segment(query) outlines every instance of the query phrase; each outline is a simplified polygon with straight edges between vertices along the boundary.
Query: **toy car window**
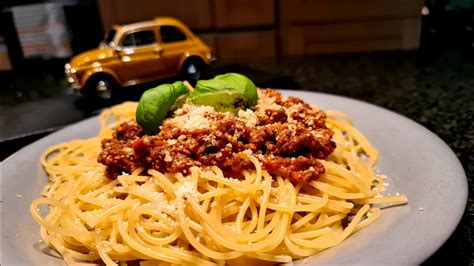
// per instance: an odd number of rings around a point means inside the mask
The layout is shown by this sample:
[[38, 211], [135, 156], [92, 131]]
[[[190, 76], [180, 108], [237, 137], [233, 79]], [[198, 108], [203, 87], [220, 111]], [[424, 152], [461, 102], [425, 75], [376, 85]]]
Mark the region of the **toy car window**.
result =
[[146, 30], [144, 31], [134, 32], [129, 34], [124, 38], [122, 42], [122, 46], [126, 47], [130, 47], [139, 46], [155, 43], [156, 39], [155, 34], [153, 30]]
[[163, 43], [177, 42], [180, 41], [186, 40], [186, 35], [183, 33], [177, 28], [172, 26], [161, 26], [160, 29], [161, 38]]

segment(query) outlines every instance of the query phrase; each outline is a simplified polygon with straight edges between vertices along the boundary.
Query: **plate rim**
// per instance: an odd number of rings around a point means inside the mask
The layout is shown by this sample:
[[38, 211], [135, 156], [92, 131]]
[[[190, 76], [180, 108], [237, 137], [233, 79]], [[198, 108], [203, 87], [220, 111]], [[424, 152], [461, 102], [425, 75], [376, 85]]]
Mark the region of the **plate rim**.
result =
[[[344, 96], [327, 93], [302, 90], [280, 90], [284, 95], [305, 94], [314, 96], [321, 95], [331, 98], [336, 98], [342, 100], [370, 106], [371, 108], [375, 108], [378, 112], [385, 112], [392, 116], [394, 115], [404, 120], [409, 121], [413, 125], [421, 130], [426, 134], [428, 134], [440, 144], [445, 150], [449, 151], [449, 156], [453, 158], [456, 163], [456, 167], [460, 172], [456, 179], [464, 184], [462, 185], [463, 191], [456, 191], [462, 199], [463, 208], [456, 208], [454, 215], [455, 219], [451, 219], [455, 222], [453, 226], [444, 230], [445, 233], [441, 240], [437, 240], [436, 248], [431, 248], [430, 255], [418, 260], [421, 263], [429, 258], [441, 248], [452, 235], [461, 222], [463, 215], [466, 210], [468, 199], [468, 185], [467, 176], [464, 168], [459, 159], [449, 145], [445, 142], [436, 134], [421, 124], [406, 116], [372, 103]], [[94, 115], [94, 116], [75, 122], [65, 126], [59, 130], [43, 137], [23, 147], [0, 162], [0, 169], [2, 172], [2, 180], [0, 180], [0, 185], [2, 188], [2, 197], [3, 195], [3, 188], [4, 178], [8, 178], [8, 173], [3, 173], [3, 169], [12, 161], [28, 150], [34, 150], [34, 147], [40, 145], [42, 141], [59, 136], [65, 131], [69, 130], [73, 127], [77, 127], [83, 124], [90, 123], [94, 120], [98, 120], [99, 115]], [[3, 249], [3, 232], [2, 234], [2, 240], [0, 243], [0, 247]], [[2, 215], [4, 203], [2, 200], [1, 205]], [[5, 254], [2, 254], [0, 258], [3, 260]], [[4, 218], [1, 222], [3, 229]]]

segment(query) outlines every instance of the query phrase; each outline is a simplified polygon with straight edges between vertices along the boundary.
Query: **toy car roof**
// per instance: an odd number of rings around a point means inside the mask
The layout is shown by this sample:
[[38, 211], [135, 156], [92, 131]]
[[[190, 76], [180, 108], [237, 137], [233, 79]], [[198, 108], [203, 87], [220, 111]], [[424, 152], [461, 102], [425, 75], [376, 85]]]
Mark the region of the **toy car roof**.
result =
[[176, 26], [182, 28], [187, 29], [186, 25], [185, 25], [180, 21], [174, 18], [170, 17], [157, 17], [152, 20], [133, 23], [128, 24], [114, 25], [114, 29], [122, 31], [127, 31], [132, 30], [138, 28], [149, 27], [154, 26], [169, 25]]

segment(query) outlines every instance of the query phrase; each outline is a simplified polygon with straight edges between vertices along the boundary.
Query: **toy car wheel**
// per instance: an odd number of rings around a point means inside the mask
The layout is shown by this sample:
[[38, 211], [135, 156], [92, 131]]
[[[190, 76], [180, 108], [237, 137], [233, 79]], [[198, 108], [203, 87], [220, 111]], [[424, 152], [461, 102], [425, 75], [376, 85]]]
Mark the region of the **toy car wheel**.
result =
[[204, 64], [204, 63], [199, 60], [195, 59], [188, 59], [183, 65], [181, 71], [183, 78], [189, 81], [196, 81], [200, 79], [202, 75]]
[[113, 90], [114, 90], [116, 86], [116, 82], [110, 77], [103, 75], [95, 77], [89, 82], [89, 95], [105, 100], [109, 100], [113, 98]]

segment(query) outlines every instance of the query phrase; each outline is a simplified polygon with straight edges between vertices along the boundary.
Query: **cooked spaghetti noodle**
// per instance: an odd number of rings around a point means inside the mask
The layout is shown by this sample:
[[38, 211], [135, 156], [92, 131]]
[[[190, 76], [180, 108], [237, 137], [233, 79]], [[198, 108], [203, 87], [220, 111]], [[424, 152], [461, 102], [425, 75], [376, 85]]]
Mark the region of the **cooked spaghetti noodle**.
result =
[[[333, 139], [337, 146], [328, 158], [319, 161], [324, 165], [325, 173], [317, 179], [306, 183], [295, 184], [280, 176], [270, 175], [253, 155], [243, 152], [238, 155], [252, 163], [252, 170], [242, 170], [243, 179], [227, 178], [219, 167], [202, 168], [192, 167], [188, 174], [174, 173], [163, 173], [156, 170], [139, 168], [129, 174], [123, 173], [115, 179], [109, 179], [105, 174], [105, 166], [97, 162], [101, 140], [110, 137], [113, 131], [120, 123], [134, 118], [136, 103], [125, 103], [104, 111], [100, 117], [101, 130], [98, 136], [89, 139], [72, 141], [56, 145], [45, 151], [40, 162], [49, 176], [49, 183], [45, 186], [42, 197], [33, 201], [30, 208], [33, 217], [41, 226], [41, 235], [44, 242], [58, 252], [68, 264], [101, 261], [108, 265], [122, 265], [129, 261], [139, 261], [141, 265], [156, 265], [160, 263], [209, 265], [231, 263], [249, 258], [282, 263], [309, 256], [336, 245], [354, 233], [378, 219], [382, 210], [372, 205], [378, 203], [403, 203], [408, 200], [404, 195], [383, 197], [384, 178], [374, 172], [373, 168], [379, 153], [362, 134], [352, 126], [351, 118], [340, 112], [328, 111], [326, 125], [334, 132]], [[50, 207], [49, 213], [44, 217], [39, 210], [42, 204]]]

